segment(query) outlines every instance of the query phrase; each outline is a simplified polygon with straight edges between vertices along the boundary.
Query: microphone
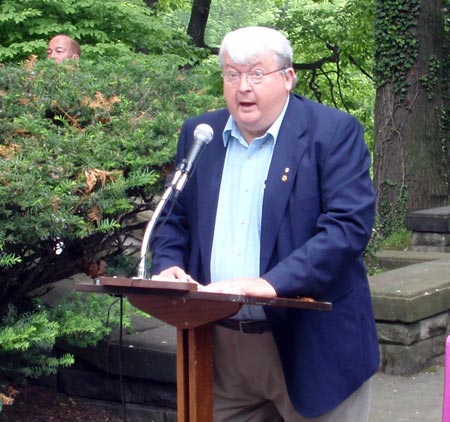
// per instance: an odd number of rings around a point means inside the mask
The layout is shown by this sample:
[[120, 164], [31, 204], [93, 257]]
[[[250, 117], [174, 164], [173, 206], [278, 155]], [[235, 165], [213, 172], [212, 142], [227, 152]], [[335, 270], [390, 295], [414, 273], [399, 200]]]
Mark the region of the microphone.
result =
[[212, 127], [206, 124], [199, 124], [194, 131], [194, 140], [188, 153], [187, 157], [183, 159], [177, 167], [177, 169], [170, 184], [166, 189], [153, 214], [151, 219], [147, 225], [142, 242], [137, 278], [142, 279], [146, 279], [146, 255], [149, 243], [155, 224], [167, 202], [172, 195], [175, 200], [182, 190], [189, 176], [190, 172], [192, 172], [199, 157], [204, 148], [213, 138], [213, 131]]
[[183, 167], [182, 170], [183, 172], [190, 173], [193, 169], [201, 154], [205, 146], [212, 140], [213, 136], [213, 131], [212, 127], [207, 124], [199, 124], [194, 131], [194, 140], [189, 151], [187, 157], [179, 164]]
[[207, 124], [199, 124], [194, 131], [194, 140], [188, 153], [187, 157], [182, 160], [178, 167], [174, 177], [173, 183], [175, 187], [175, 196], [176, 198], [183, 188], [190, 174], [193, 170], [204, 148], [213, 138], [213, 128]]

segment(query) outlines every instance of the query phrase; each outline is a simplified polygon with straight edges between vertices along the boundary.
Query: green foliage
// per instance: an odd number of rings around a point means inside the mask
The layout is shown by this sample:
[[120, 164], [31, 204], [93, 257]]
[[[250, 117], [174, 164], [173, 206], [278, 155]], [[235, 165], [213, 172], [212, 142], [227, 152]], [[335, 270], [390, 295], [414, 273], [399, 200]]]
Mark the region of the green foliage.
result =
[[[450, 50], [450, 40], [448, 31], [442, 32], [449, 15], [449, 1], [391, 0], [389, 1], [377, 1], [375, 26], [376, 50], [376, 65], [375, 70], [379, 102], [377, 106], [378, 114], [377, 161], [378, 211], [384, 236], [388, 236], [404, 224], [406, 213], [414, 209], [432, 207], [445, 202], [448, 172], [445, 172], [449, 139], [448, 98], [448, 82]], [[411, 121], [411, 112], [424, 117], [420, 120]], [[424, 176], [431, 182], [428, 187], [422, 181]], [[416, 134], [410, 125], [416, 125], [419, 129]], [[409, 176], [413, 167], [417, 176]], [[428, 100], [428, 106], [423, 105]]]
[[392, 0], [390, 1], [377, 1], [375, 26], [376, 30], [375, 35], [375, 54], [377, 59], [375, 70], [377, 81], [377, 86], [382, 86], [388, 82], [392, 83], [394, 91], [402, 99], [406, 93], [408, 87], [406, 75], [416, 60], [418, 52], [418, 44], [416, 36], [417, 20], [420, 10], [420, 0]]
[[[77, 292], [73, 292], [63, 297], [48, 310], [50, 320], [58, 321], [59, 327], [58, 337], [74, 347], [83, 348], [90, 346], [94, 346], [101, 340], [110, 334], [113, 328], [119, 326], [120, 320], [120, 316], [119, 297], [114, 297], [107, 295], [89, 294], [85, 294]], [[124, 300], [123, 328], [131, 327], [131, 320], [133, 315], [148, 316], [130, 305], [128, 301]]]
[[[362, 122], [366, 132], [366, 141], [371, 149], [373, 145], [373, 129], [375, 89], [372, 77], [374, 46], [373, 22], [375, 9], [374, 0], [337, 0], [332, 1], [298, 0], [258, 0], [228, 2], [221, 0], [214, 0], [211, 5], [205, 36], [206, 45], [217, 48], [226, 32], [247, 25], [258, 25], [274, 27], [283, 31], [291, 41], [295, 54], [295, 62], [299, 65], [297, 69], [298, 82], [296, 92], [305, 96], [350, 112]], [[187, 28], [191, 11], [192, 2], [180, 0], [176, 2], [178, 7], [166, 8], [162, 3], [158, 15], [169, 26]]]
[[[58, 367], [64, 367], [72, 365], [74, 361], [73, 355], [68, 354], [56, 355], [53, 349], [57, 341], [64, 341], [73, 346], [81, 348], [95, 345], [110, 334], [113, 329], [119, 327], [120, 319], [119, 299], [106, 295], [94, 295], [74, 292], [65, 296], [51, 307], [45, 306], [42, 301], [36, 300], [31, 311], [24, 313], [19, 313], [16, 307], [9, 305], [0, 325], [0, 383], [13, 380], [16, 384], [25, 380], [55, 373]], [[133, 308], [125, 299], [124, 303], [123, 326], [130, 327], [132, 315], [143, 313]]]
[[191, 62], [199, 51], [188, 46], [187, 37], [183, 32], [164, 25], [145, 4], [143, 0], [130, 0], [126, 1], [112, 0], [106, 2], [91, 0], [3, 0], [0, 4], [0, 24], [2, 28], [0, 35], [0, 62], [24, 60], [33, 53], [44, 58], [48, 40], [54, 35], [61, 33], [69, 34], [82, 44], [82, 57], [93, 58], [100, 56], [119, 56], [128, 51], [145, 51], [149, 53], [173, 53], [184, 57], [186, 62]]
[[157, 56], [129, 53], [125, 57], [95, 62], [84, 59], [57, 64], [48, 60], [27, 62], [23, 65], [5, 65], [0, 67], [0, 211], [0, 253], [2, 257], [0, 268], [1, 305], [41, 285], [65, 278], [80, 270], [82, 260], [95, 261], [100, 256], [117, 255], [124, 251], [127, 233], [144, 226], [133, 219], [136, 214], [153, 208], [152, 198], [161, 191], [161, 178], [173, 161], [177, 137], [181, 124], [187, 116], [222, 105], [221, 96], [204, 86], [204, 70], [180, 71], [181, 57], [170, 55]]
[[384, 250], [393, 250], [402, 251], [409, 250], [411, 245], [411, 232], [405, 229], [401, 229], [398, 231], [394, 232], [386, 238], [381, 242], [381, 248]]
[[241, 2], [230, 2], [212, 1], [210, 12], [209, 23], [205, 35], [206, 44], [213, 46], [219, 46], [224, 35], [228, 32], [237, 28], [251, 25], [270, 26], [274, 25], [279, 14], [279, 8], [276, 1], [262, 0], [264, 1], [248, 0], [243, 8]]
[[434, 88], [438, 80], [438, 74], [440, 71], [441, 66], [439, 60], [434, 56], [430, 56], [428, 60], [428, 70], [427, 74], [419, 78], [420, 82], [424, 87], [427, 93], [428, 100], [432, 100], [434, 96]]
[[0, 381], [13, 380], [20, 382], [27, 378], [34, 378], [55, 373], [58, 366], [70, 366], [73, 362], [73, 357], [69, 355], [57, 357], [50, 354], [58, 332], [58, 322], [49, 320], [47, 311], [36, 311], [19, 315], [16, 308], [10, 305], [0, 327]]
[[[205, 35], [205, 42], [210, 47], [218, 47], [223, 37], [228, 31], [241, 27], [249, 25], [273, 25], [279, 13], [280, 4], [285, 2], [270, 0], [259, 0], [231, 1], [215, 0], [211, 3]], [[186, 32], [192, 9], [192, 1], [186, 0], [165, 0], [163, 1], [158, 1], [158, 16], [164, 21], [167, 26], [181, 28]]]
[[139, 259], [138, 255], [132, 255], [122, 254], [117, 256], [112, 257], [107, 260], [107, 264], [108, 272], [109, 276], [131, 277], [136, 275], [137, 269], [139, 263]]
[[383, 233], [383, 226], [380, 222], [379, 218], [377, 218], [368, 247], [366, 248], [365, 255], [365, 262], [368, 274], [373, 275], [383, 271], [378, 261], [377, 256], [377, 252], [384, 250], [406, 251], [410, 249], [411, 243], [411, 232], [404, 227], [400, 227], [395, 231], [391, 232], [387, 237]]
[[0, 254], [0, 267], [10, 267], [21, 262], [21, 259], [13, 254]]
[[[385, 194], [381, 196], [384, 198], [378, 201], [377, 229], [382, 238], [386, 238], [395, 233], [403, 230], [406, 225], [406, 217], [408, 198], [408, 188], [405, 186], [399, 188], [399, 195], [394, 206], [387, 198], [389, 197]], [[391, 180], [387, 180], [381, 189], [386, 190], [396, 185]]]
[[442, 93], [444, 100], [444, 106], [441, 111], [441, 115], [440, 124], [442, 129], [443, 137], [442, 142], [443, 150], [448, 151], [450, 150], [450, 0], [443, 0], [444, 7], [444, 36], [445, 40], [444, 45], [444, 60], [442, 65], [443, 69], [443, 85], [445, 88]]
[[366, 141], [372, 149], [373, 143], [373, 127], [375, 92], [372, 76], [374, 44], [373, 30], [374, 0], [324, 1], [320, 2], [310, 1], [293, 2], [281, 12], [276, 26], [286, 32], [293, 46], [295, 54], [294, 60], [301, 65], [297, 71], [298, 79], [296, 91], [306, 96], [335, 107], [348, 111], [361, 121], [366, 131]]

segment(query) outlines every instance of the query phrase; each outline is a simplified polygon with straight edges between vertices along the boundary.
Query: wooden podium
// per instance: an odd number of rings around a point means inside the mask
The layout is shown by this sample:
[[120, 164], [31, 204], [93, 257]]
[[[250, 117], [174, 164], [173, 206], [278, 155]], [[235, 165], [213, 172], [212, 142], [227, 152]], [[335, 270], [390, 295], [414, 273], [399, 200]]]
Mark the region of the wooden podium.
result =
[[320, 310], [326, 311], [331, 309], [331, 304], [327, 302], [318, 302], [308, 298], [287, 299], [283, 298], [271, 298], [204, 292], [197, 290], [197, 285], [192, 283], [157, 281], [152, 280], [108, 277], [100, 277], [95, 284], [75, 284], [75, 290], [79, 291], [121, 295], [126, 296], [133, 306], [177, 328], [177, 356], [176, 360], [177, 380], [177, 422], [213, 422], [213, 322], [232, 316], [245, 304]]

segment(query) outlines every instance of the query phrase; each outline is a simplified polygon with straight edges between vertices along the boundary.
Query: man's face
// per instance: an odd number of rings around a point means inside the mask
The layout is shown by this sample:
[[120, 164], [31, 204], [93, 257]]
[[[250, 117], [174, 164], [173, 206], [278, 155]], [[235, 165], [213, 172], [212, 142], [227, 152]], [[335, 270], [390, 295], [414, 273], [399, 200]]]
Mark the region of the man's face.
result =
[[54, 60], [59, 63], [67, 59], [77, 59], [80, 57], [72, 51], [72, 43], [71, 39], [65, 36], [57, 36], [52, 38], [49, 43], [47, 49], [47, 58]]
[[252, 83], [244, 73], [258, 70], [265, 74], [272, 72], [280, 67], [272, 53], [269, 52], [256, 58], [250, 63], [244, 65], [233, 63], [227, 54], [224, 58], [223, 73], [231, 71], [241, 72], [241, 76], [235, 85], [230, 85], [224, 79], [224, 96], [229, 110], [245, 139], [249, 143], [256, 137], [263, 135], [280, 114], [286, 102], [287, 97], [293, 86], [294, 78], [294, 71], [291, 67], [282, 72], [274, 72], [263, 77], [260, 83]]

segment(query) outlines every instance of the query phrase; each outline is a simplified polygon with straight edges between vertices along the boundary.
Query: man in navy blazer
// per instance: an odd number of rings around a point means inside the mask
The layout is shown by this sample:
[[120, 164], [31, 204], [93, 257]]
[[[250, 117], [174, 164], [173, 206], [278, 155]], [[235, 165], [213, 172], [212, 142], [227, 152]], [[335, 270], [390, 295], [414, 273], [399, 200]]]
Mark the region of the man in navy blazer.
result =
[[379, 366], [378, 343], [363, 255], [371, 234], [374, 217], [375, 195], [370, 176], [370, 159], [360, 124], [352, 116], [293, 94], [295, 75], [292, 65], [292, 48], [280, 32], [268, 28], [248, 27], [227, 34], [222, 43], [220, 55], [227, 109], [210, 112], [187, 120], [181, 130], [177, 154], [177, 162], [186, 157], [192, 143], [194, 130], [200, 124], [211, 125], [214, 135], [197, 162], [196, 167], [164, 225], [159, 228], [152, 244], [152, 273], [200, 283], [207, 291], [275, 297], [306, 297], [332, 302], [332, 311], [248, 307], [232, 318], [218, 323], [215, 329], [214, 421], [279, 421], [362, 422], [368, 419], [370, 379]]

